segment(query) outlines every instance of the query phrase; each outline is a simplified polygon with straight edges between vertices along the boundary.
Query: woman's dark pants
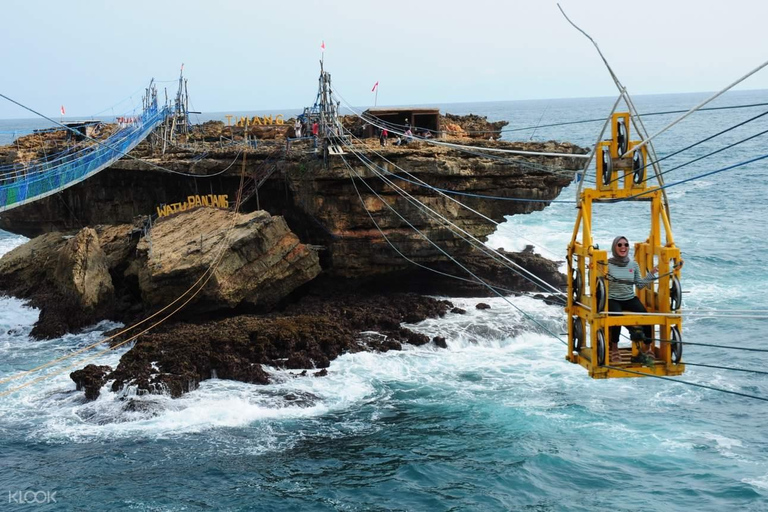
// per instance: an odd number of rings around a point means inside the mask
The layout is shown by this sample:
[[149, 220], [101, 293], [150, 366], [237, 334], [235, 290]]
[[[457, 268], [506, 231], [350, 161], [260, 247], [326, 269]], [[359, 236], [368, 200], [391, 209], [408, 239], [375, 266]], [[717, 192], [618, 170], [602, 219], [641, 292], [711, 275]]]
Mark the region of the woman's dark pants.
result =
[[[609, 299], [608, 307], [610, 312], [620, 312], [624, 311], [640, 313], [645, 313], [647, 310], [638, 297], [634, 297], [628, 300], [621, 300]], [[614, 326], [610, 328], [610, 342], [614, 344], [619, 342], [621, 326]], [[647, 341], [645, 342], [650, 344], [653, 336], [653, 330], [652, 326], [642, 326], [643, 332]]]

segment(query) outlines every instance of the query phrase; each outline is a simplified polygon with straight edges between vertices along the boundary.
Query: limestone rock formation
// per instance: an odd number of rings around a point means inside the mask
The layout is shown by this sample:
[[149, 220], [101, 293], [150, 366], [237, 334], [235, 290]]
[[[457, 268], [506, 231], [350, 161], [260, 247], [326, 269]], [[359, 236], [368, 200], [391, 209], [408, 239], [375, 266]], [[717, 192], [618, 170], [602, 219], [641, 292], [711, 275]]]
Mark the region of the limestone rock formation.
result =
[[489, 122], [486, 116], [481, 116], [472, 114], [460, 116], [447, 113], [440, 116], [440, 123], [446, 133], [452, 136], [489, 140], [487, 139], [499, 140], [501, 137], [501, 131], [503, 127], [508, 125], [509, 121], [503, 121]]
[[[377, 155], [368, 147], [361, 148], [380, 168], [377, 174], [352, 157], [329, 159], [327, 166], [320, 163], [288, 171], [288, 182], [295, 206], [293, 213], [301, 212], [305, 215], [303, 222], [311, 227], [323, 226], [310, 232], [303, 239], [314, 244], [327, 246], [325, 268], [333, 275], [346, 278], [379, 275], [415, 268], [398, 251], [418, 263], [431, 265], [449, 260], [430, 240], [455, 257], [462, 258], [472, 255], [476, 250], [462, 239], [468, 233], [481, 241], [496, 230], [496, 225], [476, 213], [502, 223], [506, 216], [540, 210], [572, 181], [573, 172], [556, 170], [578, 168], [582, 163], [569, 155], [583, 152], [581, 148], [565, 143], [535, 143], [525, 145], [476, 141], [478, 147], [490, 146], [541, 152], [562, 153], [562, 157], [515, 157], [509, 163], [465, 155], [449, 148], [415, 144], [404, 151], [394, 147], [376, 148]], [[440, 213], [457, 227], [453, 229], [426, 209]], [[467, 195], [442, 194], [431, 187]], [[491, 199], [482, 196], [521, 199], [517, 201]], [[385, 182], [380, 175], [385, 173], [392, 184]], [[473, 210], [463, 208], [456, 199]]]
[[24, 299], [30, 298], [32, 294], [44, 286], [49, 272], [56, 263], [59, 249], [65, 245], [67, 241], [64, 234], [57, 232], [50, 232], [35, 238], [5, 254], [0, 260], [0, 291], [9, 295]]
[[[228, 310], [243, 304], [265, 310], [273, 306], [299, 287], [315, 278], [321, 271], [317, 254], [299, 241], [281, 217], [273, 217], [262, 210], [243, 215], [209, 208], [199, 208], [163, 219], [155, 225], [148, 236], [138, 240], [143, 233], [133, 225], [105, 226], [83, 229], [73, 236], [55, 232], [40, 236], [6, 254], [0, 261], [0, 292], [29, 300], [31, 305], [41, 309], [40, 318], [33, 332], [34, 336], [46, 338], [59, 336], [106, 318], [132, 320], [148, 311], [172, 302], [196, 283], [206, 282], [201, 292], [184, 310], [187, 315], [203, 311]], [[209, 267], [216, 268], [212, 274], [206, 273]]]
[[[202, 275], [206, 284], [194, 301], [193, 308], [198, 311], [233, 308], [243, 303], [262, 308], [269, 308], [300, 286], [316, 277], [321, 271], [317, 254], [299, 241], [281, 217], [274, 217], [263, 211], [258, 211], [248, 214], [235, 214], [229, 211], [209, 208], [199, 208], [160, 220], [155, 224], [149, 236], [142, 239], [137, 246], [139, 257], [128, 271], [137, 275], [143, 300], [149, 306], [161, 306], [171, 302], [200, 280]], [[209, 279], [206, 271], [210, 266], [215, 269]]]
[[104, 253], [107, 266], [111, 272], [112, 271], [124, 264], [131, 258], [141, 234], [140, 226], [144, 223], [140, 221], [135, 224], [103, 225], [98, 225], [94, 227], [99, 239], [99, 244]]
[[30, 305], [41, 310], [40, 317], [31, 334], [39, 338], [53, 338], [95, 322], [112, 314], [113, 287], [111, 277], [106, 266], [106, 258], [99, 244], [98, 237], [93, 229], [85, 228], [74, 236], [53, 232], [40, 236], [4, 255], [0, 260], [0, 292], [28, 300]]
[[83, 309], [92, 311], [113, 299], [114, 289], [107, 264], [107, 258], [100, 245], [98, 236], [95, 230], [91, 228], [84, 228], [75, 236], [68, 240], [64, 246], [58, 250], [58, 258], [52, 274], [52, 280], [62, 294], [72, 295]]

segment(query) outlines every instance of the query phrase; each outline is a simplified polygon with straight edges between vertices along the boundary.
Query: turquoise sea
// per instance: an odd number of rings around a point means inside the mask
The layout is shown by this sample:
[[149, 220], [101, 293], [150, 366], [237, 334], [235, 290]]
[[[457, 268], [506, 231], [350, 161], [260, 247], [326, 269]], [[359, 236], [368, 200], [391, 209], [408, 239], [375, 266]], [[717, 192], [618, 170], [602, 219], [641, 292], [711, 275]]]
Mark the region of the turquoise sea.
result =
[[[85, 402], [66, 372], [0, 399], [0, 510], [85, 510], [190, 511], [200, 510], [393, 511], [527, 510], [534, 511], [675, 511], [768, 510], [768, 402], [690, 386], [683, 382], [702, 384], [768, 399], [768, 375], [692, 366], [676, 382], [654, 379], [591, 380], [581, 367], [565, 362], [565, 346], [527, 320], [502, 299], [451, 299], [469, 312], [409, 326], [426, 334], [446, 337], [448, 348], [406, 347], [402, 352], [351, 354], [335, 359], [326, 378], [303, 377], [272, 369], [274, 383], [265, 387], [212, 379], [184, 397], [116, 395], [107, 391], [95, 402]], [[685, 319], [684, 339], [723, 347], [686, 345], [683, 357], [686, 362], [765, 371], [768, 354], [725, 347], [768, 349], [768, 273], [763, 266], [768, 248], [768, 159], [669, 188], [674, 236], [686, 262], [683, 277], [685, 310], [700, 313]], [[84, 333], [38, 342], [27, 336], [38, 314], [18, 300], [0, 297], [0, 379], [90, 344], [114, 324], [105, 322]], [[444, 111], [510, 120], [510, 128], [605, 117], [615, 97], [439, 105]], [[488, 241], [488, 246], [519, 250], [531, 243], [544, 256], [563, 261], [575, 216], [574, 204], [563, 202], [539, 212], [509, 218]], [[763, 107], [697, 113], [654, 141], [661, 157], [767, 110]], [[604, 247], [619, 233], [634, 241], [645, 238], [648, 226], [647, 204], [602, 205], [596, 212], [595, 239]], [[767, 154], [766, 137], [760, 137], [666, 174], [668, 184]], [[510, 140], [566, 140], [589, 146], [595, 143], [601, 122], [506, 133]], [[767, 129], [768, 115], [661, 163], [665, 170]], [[564, 332], [563, 310], [528, 297], [514, 297], [510, 301], [556, 333]], [[638, 110], [647, 113], [691, 108], [707, 94], [636, 96]], [[715, 106], [768, 103], [768, 90], [726, 93]], [[24, 242], [24, 238], [0, 231], [0, 254]], [[652, 134], [676, 116], [661, 115], [644, 118]], [[13, 131], [13, 126], [37, 126], [36, 122], [0, 121], [0, 131]], [[119, 351], [96, 361], [114, 366], [123, 352]], [[570, 186], [557, 199], [574, 200], [576, 186]], [[473, 308], [480, 300], [493, 306], [483, 311]], [[282, 397], [290, 392], [301, 399], [288, 402]], [[19, 504], [25, 497], [38, 503]]]

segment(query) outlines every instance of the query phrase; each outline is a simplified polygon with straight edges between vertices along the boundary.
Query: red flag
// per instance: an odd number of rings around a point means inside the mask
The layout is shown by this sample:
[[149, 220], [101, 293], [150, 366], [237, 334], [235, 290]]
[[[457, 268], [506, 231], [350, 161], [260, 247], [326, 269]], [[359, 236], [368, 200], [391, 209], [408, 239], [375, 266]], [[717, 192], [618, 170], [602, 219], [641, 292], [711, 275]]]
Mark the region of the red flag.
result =
[[323, 40], [321, 46], [321, 51], [324, 51], [325, 49], [325, 45]]
[[374, 92], [378, 86], [379, 85], [379, 81], [377, 81], [374, 85], [371, 91], [372, 92]]
[[65, 114], [65, 109], [63, 105], [60, 108], [61, 115], [64, 116]]

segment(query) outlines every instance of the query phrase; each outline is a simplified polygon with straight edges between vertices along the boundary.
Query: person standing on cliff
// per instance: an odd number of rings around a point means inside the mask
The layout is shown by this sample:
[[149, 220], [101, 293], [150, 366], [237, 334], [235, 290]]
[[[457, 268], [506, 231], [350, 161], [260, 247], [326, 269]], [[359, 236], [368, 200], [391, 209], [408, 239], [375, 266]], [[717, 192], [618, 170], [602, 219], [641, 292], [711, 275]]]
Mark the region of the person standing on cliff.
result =
[[312, 126], [312, 134], [314, 138], [314, 144], [315, 150], [317, 147], [319, 129], [319, 124], [315, 121]]
[[382, 128], [380, 135], [380, 144], [381, 146], [385, 146], [387, 145], [388, 131], [384, 128]]
[[300, 120], [297, 118], [294, 124], [295, 137], [297, 138], [301, 138], [301, 130], [302, 126]]

